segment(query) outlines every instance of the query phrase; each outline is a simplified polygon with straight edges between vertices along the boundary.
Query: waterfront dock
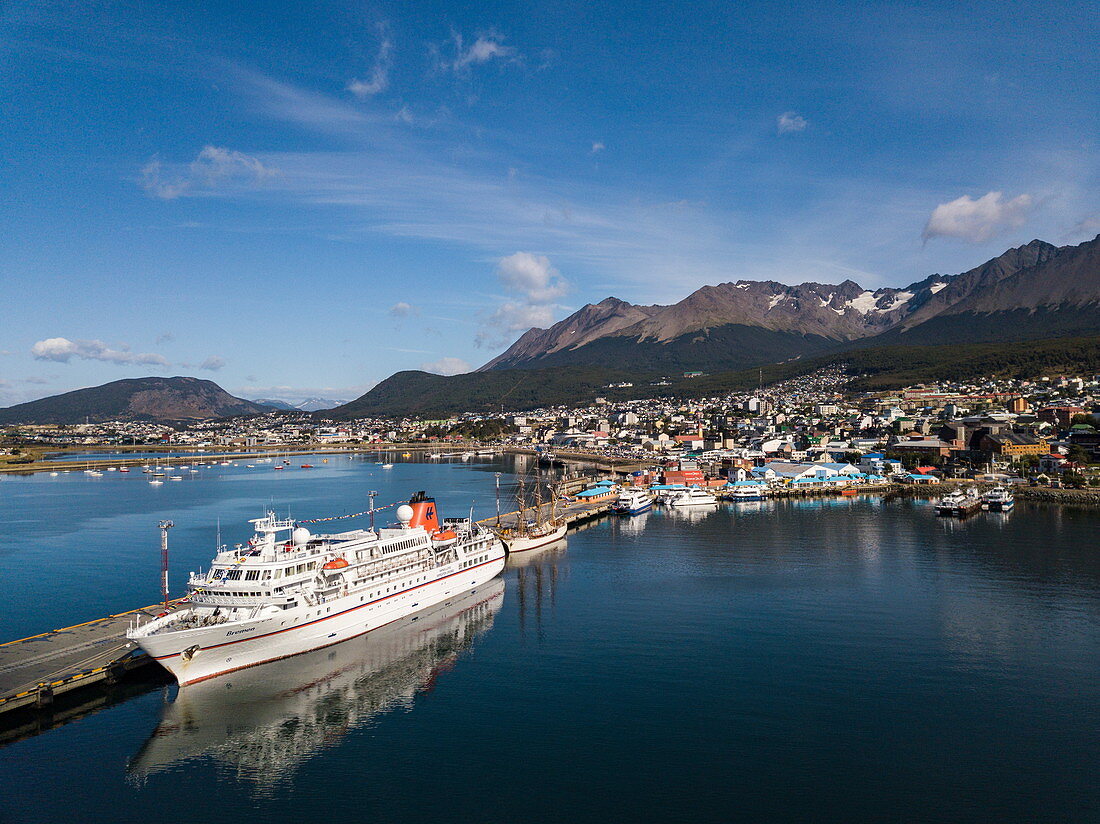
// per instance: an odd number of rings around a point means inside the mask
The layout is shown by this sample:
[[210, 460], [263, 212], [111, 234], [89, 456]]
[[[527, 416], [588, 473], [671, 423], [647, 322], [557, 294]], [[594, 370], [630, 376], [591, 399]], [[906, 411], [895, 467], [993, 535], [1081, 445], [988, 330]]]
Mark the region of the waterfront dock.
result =
[[114, 685], [127, 673], [150, 662], [144, 653], [124, 637], [131, 620], [139, 616], [150, 618], [163, 612], [163, 604], [158, 604], [117, 614], [14, 641], [0, 644], [0, 713], [26, 708], [43, 709], [50, 706], [61, 695], [98, 684]]

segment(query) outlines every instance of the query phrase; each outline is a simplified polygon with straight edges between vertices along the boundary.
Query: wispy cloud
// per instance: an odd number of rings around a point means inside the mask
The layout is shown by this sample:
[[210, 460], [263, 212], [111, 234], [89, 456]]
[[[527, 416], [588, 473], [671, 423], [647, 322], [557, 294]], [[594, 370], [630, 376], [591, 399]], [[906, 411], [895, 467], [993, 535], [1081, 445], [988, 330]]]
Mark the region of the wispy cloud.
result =
[[1000, 191], [992, 191], [976, 199], [966, 195], [952, 201], [938, 205], [933, 211], [927, 222], [922, 235], [924, 241], [939, 237], [955, 238], [974, 243], [980, 243], [991, 239], [1004, 228], [1022, 226], [1034, 206], [1033, 198], [1027, 193], [1005, 200]]
[[419, 308], [407, 302], [401, 301], [390, 307], [388, 313], [391, 317], [400, 318], [405, 318], [420, 314]]
[[781, 135], [803, 131], [808, 127], [809, 123], [804, 117], [793, 111], [788, 111], [781, 114], [777, 117], [777, 133]]
[[234, 88], [244, 99], [249, 107], [261, 115], [325, 134], [361, 135], [365, 127], [381, 122], [382, 118], [345, 99], [281, 81], [239, 64], [226, 61], [212, 61], [216, 75], [228, 77]]
[[74, 359], [102, 361], [119, 364], [158, 365], [168, 366], [168, 360], [161, 355], [152, 353], [132, 353], [128, 345], [122, 344], [113, 349], [100, 340], [71, 340], [61, 337], [40, 340], [32, 346], [31, 353], [35, 359], [40, 360], [67, 363]]
[[481, 34], [471, 43], [467, 44], [460, 32], [454, 32], [447, 46], [451, 56], [445, 59], [441, 54], [441, 50], [436, 49], [436, 64], [439, 69], [457, 72], [467, 71], [471, 67], [485, 64], [495, 60], [506, 61], [518, 61], [521, 56], [515, 48], [504, 44], [505, 36], [495, 33]]
[[209, 371], [219, 371], [226, 365], [227, 361], [223, 358], [219, 356], [208, 356], [199, 366], [198, 368]]
[[590, 153], [594, 155], [605, 150], [606, 147], [604, 143], [600, 141], [596, 141], [591, 144], [591, 148]]
[[152, 196], [166, 200], [176, 199], [197, 189], [202, 189], [210, 192], [223, 185], [259, 185], [279, 174], [278, 170], [265, 165], [254, 157], [239, 151], [207, 145], [185, 169], [177, 169], [168, 174], [157, 155], [150, 159], [141, 170], [141, 186]]
[[389, 74], [392, 60], [393, 42], [389, 36], [386, 27], [382, 24], [380, 31], [382, 37], [374, 63], [366, 79], [352, 79], [347, 86], [347, 90], [362, 98], [374, 96], [386, 90], [389, 86]]

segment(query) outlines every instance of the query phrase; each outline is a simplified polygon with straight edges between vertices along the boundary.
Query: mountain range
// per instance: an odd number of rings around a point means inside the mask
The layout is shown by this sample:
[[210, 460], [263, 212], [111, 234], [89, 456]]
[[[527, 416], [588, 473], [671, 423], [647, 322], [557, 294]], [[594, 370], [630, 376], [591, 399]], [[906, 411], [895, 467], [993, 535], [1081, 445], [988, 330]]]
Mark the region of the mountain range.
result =
[[[1058, 247], [1037, 239], [954, 276], [935, 274], [902, 288], [867, 289], [850, 280], [834, 285], [809, 282], [791, 286], [772, 281], [741, 280], [702, 287], [673, 305], [635, 305], [614, 297], [585, 306], [547, 329], [531, 328], [502, 353], [471, 374], [442, 377], [419, 372], [398, 372], [358, 399], [328, 412], [333, 417], [453, 412], [466, 408], [497, 408], [505, 402], [517, 408], [588, 398], [600, 393], [600, 382], [678, 375], [686, 371], [729, 373], [790, 361], [805, 361], [806, 365], [853, 358], [852, 352], [869, 349], [880, 353], [860, 358], [865, 363], [900, 363], [907, 347], [975, 345], [983, 358], [991, 357], [985, 344], [1060, 339], [1068, 342], [1042, 351], [1072, 353], [1095, 351], [1087, 339], [1100, 334], [1100, 237], [1076, 246]], [[966, 351], [956, 350], [950, 357], [921, 354], [928, 366], [967, 359]], [[526, 379], [519, 373], [537, 371], [539, 376]], [[1031, 360], [1026, 368], [1042, 368]]]
[[279, 399], [254, 399], [255, 403], [283, 411], [318, 412], [339, 406], [347, 402], [346, 400], [317, 397], [310, 397], [297, 403], [293, 403]]
[[120, 380], [94, 387], [77, 390], [17, 405], [0, 410], [0, 424], [23, 423], [59, 424], [96, 423], [106, 421], [138, 421], [183, 422], [271, 412], [271, 408], [230, 395], [214, 382], [192, 377], [147, 377]]
[[477, 371], [573, 365], [611, 365], [622, 361], [640, 370], [713, 370], [745, 368], [764, 363], [866, 345], [956, 343], [1090, 334], [1100, 332], [1100, 238], [1081, 245], [1059, 248], [1039, 240], [1010, 250], [972, 270], [956, 275], [933, 275], [902, 288], [865, 289], [850, 279], [836, 285], [809, 282], [790, 286], [772, 281], [738, 281], [705, 286], [670, 306], [633, 305], [614, 297], [584, 307], [548, 329], [532, 329]]

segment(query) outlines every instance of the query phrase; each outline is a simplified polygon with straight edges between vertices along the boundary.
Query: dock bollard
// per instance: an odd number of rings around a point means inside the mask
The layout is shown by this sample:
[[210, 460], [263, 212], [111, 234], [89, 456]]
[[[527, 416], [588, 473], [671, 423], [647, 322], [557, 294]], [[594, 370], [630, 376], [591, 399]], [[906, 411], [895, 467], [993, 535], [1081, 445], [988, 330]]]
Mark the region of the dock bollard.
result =
[[40, 683], [37, 688], [35, 703], [36, 708], [44, 708], [52, 704], [54, 699], [54, 695], [52, 687], [45, 683]]

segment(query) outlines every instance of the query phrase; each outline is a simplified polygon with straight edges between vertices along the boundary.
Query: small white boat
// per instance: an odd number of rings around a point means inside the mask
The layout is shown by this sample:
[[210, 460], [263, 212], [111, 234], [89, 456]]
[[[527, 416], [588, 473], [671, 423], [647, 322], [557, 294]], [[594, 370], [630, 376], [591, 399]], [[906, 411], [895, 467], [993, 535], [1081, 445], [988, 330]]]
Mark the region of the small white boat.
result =
[[183, 480], [183, 476], [175, 475], [173, 476], [169, 476], [169, 480], [172, 481], [181, 481]]
[[714, 496], [697, 487], [692, 487], [681, 491], [668, 500], [668, 505], [675, 507], [686, 507], [709, 506], [717, 505], [718, 501]]
[[733, 501], [762, 501], [766, 498], [767, 492], [767, 485], [761, 482], [745, 481], [739, 481], [730, 485], [729, 495]]
[[981, 509], [981, 500], [975, 490], [957, 490], [947, 494], [938, 500], [934, 506], [936, 515], [951, 517], [965, 517]]
[[382, 468], [385, 469], [392, 469], [394, 465], [395, 464], [389, 463], [385, 463], [387, 464], [382, 464]]
[[155, 486], [163, 485], [163, 481], [155, 478], [149, 481], [150, 486], [151, 485], [157, 485]]
[[667, 504], [681, 492], [686, 491], [687, 487], [683, 485], [675, 485], [657, 490], [654, 495], [656, 503]]
[[1003, 512], [1011, 511], [1014, 507], [1014, 497], [1011, 491], [1002, 486], [998, 486], [993, 489], [985, 493], [981, 497], [981, 508], [986, 511]]
[[636, 515], [651, 509], [654, 501], [647, 491], [642, 489], [627, 489], [622, 491], [616, 500], [611, 506], [611, 511], [620, 515]]
[[60, 474], [58, 472], [54, 471], [55, 472], [51, 472], [50, 475], [52, 477], [56, 477]]

